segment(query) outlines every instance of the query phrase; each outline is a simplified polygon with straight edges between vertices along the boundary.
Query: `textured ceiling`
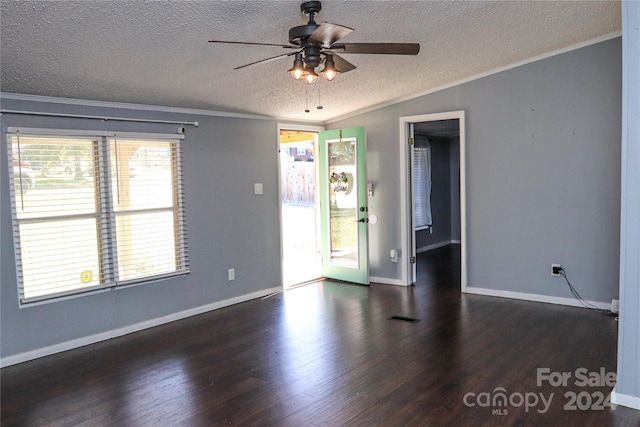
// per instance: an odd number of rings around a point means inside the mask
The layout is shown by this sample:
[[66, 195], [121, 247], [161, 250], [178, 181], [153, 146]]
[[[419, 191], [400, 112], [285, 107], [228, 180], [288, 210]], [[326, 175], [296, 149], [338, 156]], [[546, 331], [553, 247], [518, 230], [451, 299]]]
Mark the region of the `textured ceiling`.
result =
[[215, 45], [206, 42], [210, 39], [287, 43], [289, 28], [306, 23], [298, 1], [181, 1], [105, 1], [19, 1], [1, 0], [0, 40], [1, 44], [0, 90], [4, 92], [259, 114], [290, 119], [321, 122], [416, 94], [621, 30], [620, 3], [616, 1], [325, 1], [316, 21], [341, 24], [356, 29], [341, 42], [416, 42], [422, 45], [418, 56], [342, 55], [359, 68], [339, 76], [334, 82], [318, 81], [313, 87], [294, 80], [286, 73], [293, 61], [287, 58], [235, 71], [234, 67], [285, 52], [280, 47]]

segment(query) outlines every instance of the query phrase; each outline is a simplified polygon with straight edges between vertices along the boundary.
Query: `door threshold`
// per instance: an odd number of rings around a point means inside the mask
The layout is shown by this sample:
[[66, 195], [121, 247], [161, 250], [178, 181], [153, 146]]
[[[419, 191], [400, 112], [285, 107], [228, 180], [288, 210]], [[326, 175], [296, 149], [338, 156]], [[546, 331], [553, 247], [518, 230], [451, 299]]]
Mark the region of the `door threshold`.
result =
[[295, 284], [285, 288], [283, 289], [288, 290], [304, 286], [322, 281], [327, 280], [325, 277], [321, 277], [313, 279], [307, 281]]

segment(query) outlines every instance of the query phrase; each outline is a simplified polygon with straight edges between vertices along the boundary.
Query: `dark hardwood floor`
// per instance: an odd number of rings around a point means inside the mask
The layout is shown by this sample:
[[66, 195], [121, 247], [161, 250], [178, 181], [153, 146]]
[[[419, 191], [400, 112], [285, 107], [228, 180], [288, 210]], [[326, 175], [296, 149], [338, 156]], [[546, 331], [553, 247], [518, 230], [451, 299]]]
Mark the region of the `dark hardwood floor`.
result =
[[[624, 407], [596, 409], [600, 394], [608, 396], [611, 386], [576, 386], [575, 369], [584, 368], [589, 372], [616, 372], [616, 321], [584, 309], [464, 294], [459, 292], [459, 251], [454, 245], [419, 256], [419, 284], [408, 288], [384, 285], [359, 286], [326, 281], [296, 288], [266, 299], [258, 299], [104, 342], [6, 368], [1, 371], [1, 426], [138, 426], [142, 425], [177, 426], [255, 425], [260, 426], [474, 426], [625, 426], [640, 425], [640, 413]], [[552, 373], [572, 372], [566, 385], [537, 384], [537, 370], [546, 368]], [[417, 322], [389, 319], [393, 316], [416, 318]], [[570, 410], [572, 393], [576, 395], [575, 410]], [[502, 407], [501, 393], [508, 399]]]

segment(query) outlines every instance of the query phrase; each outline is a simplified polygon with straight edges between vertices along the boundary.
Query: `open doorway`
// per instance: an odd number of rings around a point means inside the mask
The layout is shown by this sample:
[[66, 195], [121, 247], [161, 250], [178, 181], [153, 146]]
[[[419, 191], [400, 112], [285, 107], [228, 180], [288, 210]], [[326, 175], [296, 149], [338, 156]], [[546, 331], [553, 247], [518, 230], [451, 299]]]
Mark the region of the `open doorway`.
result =
[[412, 193], [414, 209], [414, 236], [416, 255], [416, 270], [415, 283], [452, 287], [460, 289], [460, 202], [459, 159], [460, 136], [458, 119], [447, 119], [414, 123], [413, 165], [411, 170], [413, 186]]
[[321, 275], [321, 258], [319, 250], [319, 243], [318, 192], [316, 187], [318, 170], [316, 165], [318, 129], [301, 129], [279, 128], [281, 223], [282, 264], [282, 284], [285, 289], [307, 282], [318, 279]]
[[418, 271], [416, 262], [425, 254], [433, 254], [437, 251], [455, 255], [457, 259], [454, 264], [459, 266], [456, 281], [460, 283], [460, 289], [464, 292], [466, 288], [466, 228], [465, 195], [465, 156], [464, 111], [405, 117], [401, 118], [401, 136], [404, 162], [406, 169], [402, 179], [403, 213], [403, 247], [406, 253], [412, 254], [406, 260], [403, 271], [403, 282], [408, 285], [416, 282]]

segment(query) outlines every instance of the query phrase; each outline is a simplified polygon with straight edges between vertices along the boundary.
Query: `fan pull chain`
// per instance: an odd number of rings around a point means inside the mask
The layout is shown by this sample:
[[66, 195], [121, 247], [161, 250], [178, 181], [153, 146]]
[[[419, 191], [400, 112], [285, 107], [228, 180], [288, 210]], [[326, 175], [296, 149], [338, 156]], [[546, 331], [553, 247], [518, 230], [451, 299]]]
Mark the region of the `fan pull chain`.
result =
[[306, 100], [306, 105], [305, 112], [308, 113], [310, 112], [309, 108], [308, 91], [308, 86], [305, 90]]
[[323, 108], [322, 104], [321, 106], [320, 95], [320, 86], [318, 86], [318, 104], [316, 108], [319, 110], [322, 110]]

